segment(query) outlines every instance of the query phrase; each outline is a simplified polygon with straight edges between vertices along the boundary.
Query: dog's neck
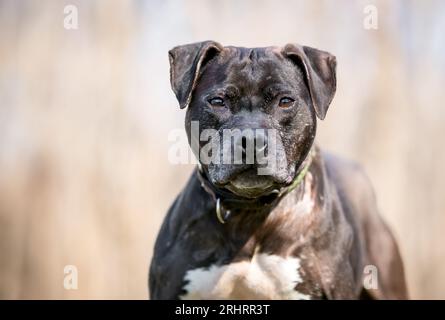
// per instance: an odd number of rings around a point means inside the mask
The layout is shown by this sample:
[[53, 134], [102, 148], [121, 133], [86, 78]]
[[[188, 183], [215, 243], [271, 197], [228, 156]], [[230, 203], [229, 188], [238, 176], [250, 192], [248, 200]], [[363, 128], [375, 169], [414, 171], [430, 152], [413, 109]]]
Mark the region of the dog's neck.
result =
[[[220, 223], [217, 230], [221, 230], [221, 238], [230, 251], [234, 253], [237, 260], [246, 257], [251, 257], [255, 250], [261, 249], [266, 252], [286, 253], [289, 249], [311, 240], [313, 233], [328, 229], [325, 224], [332, 220], [319, 211], [324, 203], [323, 197], [319, 195], [324, 191], [323, 183], [319, 181], [319, 177], [322, 164], [318, 154], [314, 158], [307, 173], [304, 178], [295, 188], [276, 200], [272, 206], [246, 207], [236, 209], [224, 224]], [[214, 206], [209, 213], [215, 221], [216, 216]]]

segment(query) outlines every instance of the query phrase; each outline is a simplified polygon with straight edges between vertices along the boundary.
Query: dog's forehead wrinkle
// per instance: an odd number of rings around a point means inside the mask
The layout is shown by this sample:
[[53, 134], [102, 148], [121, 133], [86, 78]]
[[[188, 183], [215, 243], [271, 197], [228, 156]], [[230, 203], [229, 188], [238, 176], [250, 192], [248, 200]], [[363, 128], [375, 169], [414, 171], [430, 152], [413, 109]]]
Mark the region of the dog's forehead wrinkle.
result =
[[275, 74], [266, 69], [258, 68], [247, 68], [243, 68], [238, 70], [234, 69], [232, 73], [228, 75], [227, 83], [234, 87], [236, 87], [241, 94], [245, 96], [257, 95], [262, 96], [273, 94], [282, 91], [294, 91], [296, 86], [292, 86], [290, 82], [285, 80], [287, 79], [278, 74]]
[[216, 83], [223, 85], [231, 84], [243, 91], [241, 95], [247, 95], [255, 93], [272, 84], [280, 84], [289, 87], [293, 90], [298, 89], [302, 81], [302, 75], [299, 68], [290, 61], [279, 56], [268, 47], [264, 48], [256, 48], [226, 47], [230, 49], [222, 55], [203, 69], [204, 79], [207, 84]]
[[226, 48], [232, 57], [237, 57], [240, 59], [249, 59], [254, 60], [265, 56], [269, 54], [271, 48], [269, 47], [242, 47], [228, 46], [224, 48]]

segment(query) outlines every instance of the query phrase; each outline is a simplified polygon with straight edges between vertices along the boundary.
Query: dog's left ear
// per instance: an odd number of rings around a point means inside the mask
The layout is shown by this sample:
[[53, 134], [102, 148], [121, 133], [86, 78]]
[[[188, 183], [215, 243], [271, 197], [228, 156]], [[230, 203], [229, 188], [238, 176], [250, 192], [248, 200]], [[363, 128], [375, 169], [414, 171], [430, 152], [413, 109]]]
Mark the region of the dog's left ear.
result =
[[214, 41], [206, 41], [178, 46], [169, 51], [170, 71], [170, 80], [172, 88], [182, 109], [187, 107], [190, 103], [192, 98], [192, 93], [195, 87], [201, 70], [204, 65], [223, 49], [222, 45]]
[[310, 47], [293, 44], [287, 44], [282, 51], [283, 55], [287, 56], [300, 66], [302, 67], [309, 88], [311, 99], [317, 115], [322, 121], [324, 119], [329, 106], [334, 96], [336, 89], [336, 60], [335, 56], [327, 52]]

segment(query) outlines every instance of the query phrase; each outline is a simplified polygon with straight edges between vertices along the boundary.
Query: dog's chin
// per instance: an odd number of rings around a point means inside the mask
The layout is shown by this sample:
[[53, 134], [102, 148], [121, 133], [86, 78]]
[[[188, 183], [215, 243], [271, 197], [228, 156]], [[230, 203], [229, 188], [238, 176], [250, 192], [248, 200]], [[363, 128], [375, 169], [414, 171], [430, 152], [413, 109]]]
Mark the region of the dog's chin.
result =
[[274, 180], [269, 176], [261, 175], [257, 175], [256, 170], [250, 170], [242, 173], [233, 178], [225, 187], [227, 189], [237, 195], [242, 197], [251, 198], [256, 198], [268, 194], [274, 190], [275, 184]]

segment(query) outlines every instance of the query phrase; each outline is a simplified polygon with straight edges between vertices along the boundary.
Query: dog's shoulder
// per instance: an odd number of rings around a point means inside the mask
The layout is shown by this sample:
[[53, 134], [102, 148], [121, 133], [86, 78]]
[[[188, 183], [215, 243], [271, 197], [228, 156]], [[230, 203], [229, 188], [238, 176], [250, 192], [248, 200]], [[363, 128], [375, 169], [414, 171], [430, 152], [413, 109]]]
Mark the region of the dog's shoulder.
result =
[[361, 165], [355, 162], [344, 159], [324, 151], [323, 156], [326, 167], [327, 174], [334, 183], [339, 194], [342, 202], [347, 202], [345, 213], [349, 218], [350, 221], [355, 221], [358, 235], [365, 247], [363, 251], [365, 258], [365, 264], [369, 266], [375, 266], [380, 271], [379, 276], [379, 289], [369, 292], [372, 298], [406, 299], [408, 296], [405, 280], [403, 265], [400, 253], [392, 231], [381, 216], [378, 209], [375, 193], [369, 178]]
[[[215, 237], [205, 232], [209, 225], [210, 217], [208, 213], [212, 207], [212, 202], [208, 200], [210, 196], [202, 190], [200, 182], [194, 170], [186, 185], [170, 207], [160, 229], [155, 245], [149, 273], [149, 285], [150, 297], [153, 299], [177, 299], [181, 291], [184, 274], [188, 268], [193, 267], [195, 263], [199, 262], [208, 256], [209, 248], [215, 247]], [[197, 242], [204, 248], [198, 249]]]
[[347, 194], [348, 198], [355, 199], [362, 201], [370, 202], [375, 202], [375, 196], [372, 184], [363, 166], [357, 162], [336, 155], [326, 151], [322, 151], [322, 156], [324, 160], [328, 177], [331, 179], [339, 192], [342, 194]]
[[361, 164], [332, 154], [328, 152], [323, 152], [323, 158], [325, 163], [327, 174], [330, 180], [335, 187], [349, 220], [354, 220], [358, 222], [358, 228], [363, 229], [368, 228], [369, 224], [382, 224], [383, 222], [378, 211], [376, 197], [373, 186], [365, 170]]

